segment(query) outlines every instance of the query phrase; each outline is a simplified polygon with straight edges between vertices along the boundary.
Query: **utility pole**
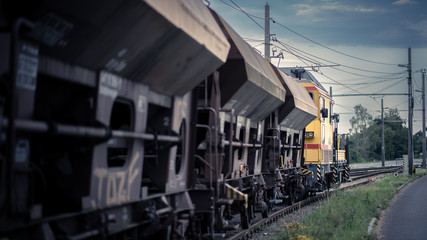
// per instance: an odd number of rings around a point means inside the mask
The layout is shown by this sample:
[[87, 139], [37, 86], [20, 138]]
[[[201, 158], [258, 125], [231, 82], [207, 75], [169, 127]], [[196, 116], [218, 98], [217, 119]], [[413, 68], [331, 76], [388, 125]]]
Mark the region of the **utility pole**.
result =
[[413, 120], [413, 106], [412, 85], [412, 79], [411, 58], [411, 49], [409, 46], [408, 51], [408, 63], [407, 67], [408, 71], [408, 171], [409, 175], [412, 175], [413, 161], [413, 142], [412, 138], [413, 134], [413, 128], [412, 124]]
[[270, 61], [270, 20], [270, 14], [269, 7], [268, 3], [266, 3], [265, 8], [265, 49], [264, 54], [266, 58]]
[[422, 142], [422, 149], [423, 153], [422, 168], [425, 169], [426, 169], [426, 122], [425, 103], [425, 77], [426, 69], [422, 69], [421, 71], [422, 75], [422, 115], [423, 113], [422, 120], [423, 135]]
[[381, 135], [382, 143], [381, 148], [382, 164], [383, 168], [385, 165], [385, 148], [384, 131], [384, 118], [383, 114], [384, 110], [383, 103], [383, 98], [381, 98], [381, 123], [382, 121]]
[[[338, 132], [337, 125], [334, 120], [333, 133], [333, 162], [336, 166], [337, 162], [337, 154], [339, 147], [338, 145], [337, 147], [337, 136]], [[331, 113], [330, 111], [329, 115], [331, 119], [333, 115], [332, 110], [333, 109], [330, 109]], [[332, 100], [332, 87], [330, 87], [330, 91], [329, 93]], [[332, 120], [333, 119], [329, 120], [332, 121]]]
[[407, 65], [401, 64], [397, 65], [400, 67], [407, 67], [408, 75], [408, 172], [411, 176], [412, 174], [413, 160], [413, 145], [412, 141], [413, 129], [412, 122], [414, 121], [412, 120], [413, 114], [413, 106], [412, 85], [412, 78], [411, 57], [411, 49], [409, 46], [408, 51], [408, 63]]

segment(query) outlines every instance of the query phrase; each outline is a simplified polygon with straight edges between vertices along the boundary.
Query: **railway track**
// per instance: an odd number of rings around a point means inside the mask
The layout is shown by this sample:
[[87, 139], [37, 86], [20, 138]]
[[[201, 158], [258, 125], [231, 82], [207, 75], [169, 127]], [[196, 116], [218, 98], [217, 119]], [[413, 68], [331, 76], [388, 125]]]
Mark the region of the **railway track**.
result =
[[[274, 222], [278, 220], [286, 215], [297, 211], [301, 208], [322, 200], [326, 198], [330, 194], [336, 191], [342, 190], [346, 190], [366, 184], [372, 181], [367, 179], [365, 180], [336, 189], [332, 189], [317, 194], [309, 198], [303, 200], [294, 204], [277, 210], [271, 213], [268, 218], [260, 219], [255, 219], [253, 224], [247, 229], [241, 230], [237, 233], [227, 234], [225, 239], [230, 240], [234, 240], [249, 239], [262, 228], [269, 225]], [[372, 168], [354, 169], [350, 171], [350, 177], [352, 181], [360, 180], [374, 176], [382, 174], [397, 172], [402, 171], [402, 166], [396, 167], [388, 167]]]
[[350, 172], [350, 177], [352, 180], [356, 180], [368, 177], [375, 176], [381, 174], [389, 173], [398, 172], [402, 171], [402, 166], [393, 166], [391, 167], [387, 167], [369, 168], [351, 169]]

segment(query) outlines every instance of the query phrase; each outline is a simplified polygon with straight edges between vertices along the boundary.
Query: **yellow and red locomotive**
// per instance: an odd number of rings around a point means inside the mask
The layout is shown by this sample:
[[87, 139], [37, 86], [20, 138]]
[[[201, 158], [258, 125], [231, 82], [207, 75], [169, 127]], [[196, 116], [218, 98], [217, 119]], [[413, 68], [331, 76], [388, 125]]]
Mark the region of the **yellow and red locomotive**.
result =
[[282, 70], [298, 79], [299, 83], [308, 91], [318, 109], [316, 118], [309, 124], [305, 127], [305, 141], [304, 150], [305, 164], [307, 169], [314, 173], [312, 181], [314, 187], [322, 189], [328, 188], [332, 183], [341, 182], [348, 180], [348, 166], [345, 157], [345, 150], [339, 148], [341, 139], [338, 133], [339, 114], [333, 113], [334, 101], [330, 95], [322, 85], [316, 79], [312, 74], [301, 68], [283, 68]]

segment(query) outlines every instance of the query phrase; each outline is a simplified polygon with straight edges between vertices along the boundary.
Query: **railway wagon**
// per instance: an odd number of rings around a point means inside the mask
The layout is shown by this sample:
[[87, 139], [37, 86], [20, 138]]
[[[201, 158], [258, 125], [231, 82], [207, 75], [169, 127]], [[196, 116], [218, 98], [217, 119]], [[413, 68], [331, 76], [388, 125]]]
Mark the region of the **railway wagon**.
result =
[[[275, 203], [290, 203], [305, 197], [313, 188], [313, 172], [305, 162], [305, 128], [317, 115], [317, 106], [298, 82], [276, 68], [256, 52], [219, 16], [198, 0], [156, 1], [80, 1], [56, 2], [43, 1], [25, 1], [19, 5], [12, 2], [2, 2], [0, 44], [3, 53], [0, 57], [0, 137], [0, 238], [19, 239], [166, 239], [183, 238], [196, 239], [217, 237], [230, 230], [249, 227], [256, 213], [266, 217]], [[233, 216], [240, 217], [237, 225]]]
[[[196, 206], [196, 214], [206, 222], [200, 223], [201, 232], [207, 232], [206, 236], [214, 237], [227, 231], [238, 229], [239, 225], [248, 228], [255, 213], [259, 211], [266, 215], [268, 209], [264, 197], [264, 180], [262, 174], [264, 135], [266, 126], [265, 119], [285, 101], [286, 90], [280, 85], [280, 81], [270, 65], [263, 57], [256, 52], [219, 16], [213, 11], [215, 18], [229, 42], [231, 47], [226, 62], [201, 85], [199, 89], [198, 120], [196, 165], [197, 181], [195, 188], [191, 193]], [[239, 224], [229, 224], [228, 220], [232, 219], [233, 215], [240, 216]]]
[[[314, 173], [311, 182], [311, 187], [313, 191], [325, 190], [335, 183], [346, 181], [349, 179], [348, 170], [348, 166], [345, 157], [345, 150], [339, 149], [341, 136], [338, 135], [338, 131], [339, 115], [333, 112], [334, 101], [324, 87], [315, 79], [313, 75], [301, 68], [283, 68], [284, 71], [300, 79], [300, 83], [307, 90], [314, 101], [318, 109], [316, 119], [307, 125], [305, 133], [306, 142], [304, 152], [306, 166], [308, 170]], [[345, 144], [344, 139], [342, 144]]]
[[43, 1], [2, 1], [0, 23], [0, 124], [0, 239], [125, 239], [166, 238], [183, 233], [187, 229], [194, 206], [188, 191], [193, 182], [194, 132], [196, 97], [191, 91], [225, 61], [230, 45], [204, 3], [198, 0], [156, 1], [152, 0], [142, 1]]
[[[219, 16], [212, 12], [231, 46], [227, 61], [199, 87], [197, 138], [196, 142], [197, 150], [195, 161], [197, 177], [195, 187], [190, 193], [195, 204], [200, 232], [207, 232], [206, 237], [221, 237], [223, 233], [241, 227], [248, 228], [257, 212], [266, 218], [274, 204], [303, 197], [306, 176], [302, 169], [303, 163], [304, 127], [315, 118], [316, 106], [303, 87], [272, 65], [254, 50]], [[240, 216], [239, 225], [229, 222], [235, 215]]]
[[270, 202], [274, 204], [279, 203], [284, 201], [288, 204], [292, 204], [296, 201], [303, 199], [309, 192], [309, 177], [310, 171], [306, 169], [305, 163], [304, 152], [305, 140], [304, 136], [305, 128], [316, 116], [317, 110], [316, 106], [305, 89], [298, 83], [296, 78], [293, 78], [276, 68], [275, 70], [287, 92], [286, 101], [282, 106], [271, 115], [269, 120], [273, 122], [272, 127], [267, 133], [267, 137], [269, 141], [266, 145], [265, 165], [267, 166], [264, 170], [264, 177], [269, 173], [274, 173], [273, 168], [277, 169], [276, 177], [275, 181], [281, 184], [277, 184], [268, 190]]

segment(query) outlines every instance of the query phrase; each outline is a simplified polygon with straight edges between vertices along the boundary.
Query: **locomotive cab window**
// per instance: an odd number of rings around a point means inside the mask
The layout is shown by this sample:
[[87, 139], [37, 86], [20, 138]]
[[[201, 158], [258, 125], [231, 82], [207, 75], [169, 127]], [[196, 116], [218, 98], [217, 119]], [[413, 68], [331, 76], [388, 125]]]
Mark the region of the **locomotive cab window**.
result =
[[324, 121], [324, 113], [323, 115], [324, 110], [322, 109], [325, 109], [325, 99], [323, 97], [319, 97], [319, 103], [320, 115], [319, 117], [322, 122]]

